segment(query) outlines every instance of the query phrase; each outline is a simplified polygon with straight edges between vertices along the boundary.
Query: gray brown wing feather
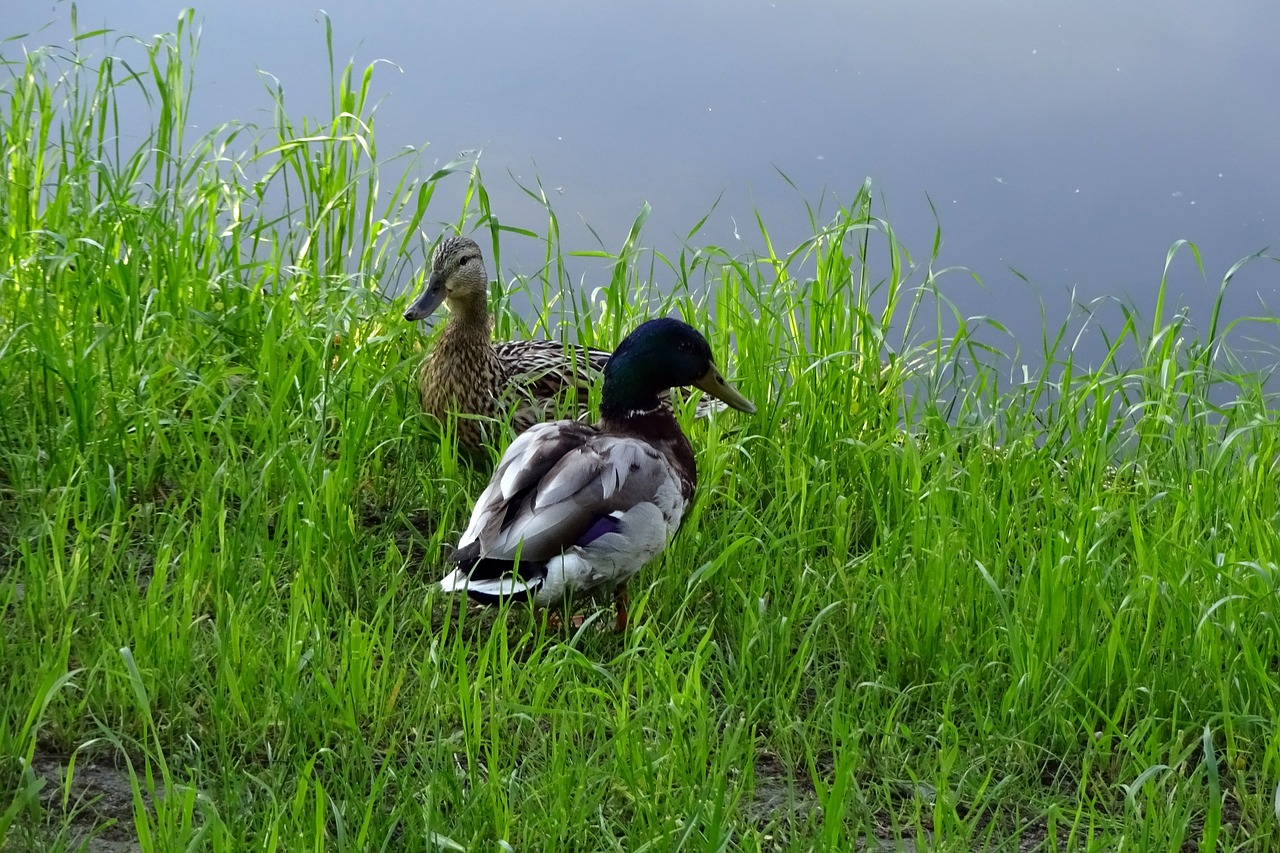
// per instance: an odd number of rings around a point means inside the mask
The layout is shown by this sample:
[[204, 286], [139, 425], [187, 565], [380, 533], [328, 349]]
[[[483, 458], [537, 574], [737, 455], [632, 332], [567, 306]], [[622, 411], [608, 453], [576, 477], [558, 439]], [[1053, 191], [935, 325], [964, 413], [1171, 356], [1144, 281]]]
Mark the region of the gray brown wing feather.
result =
[[530, 387], [539, 396], [553, 395], [571, 387], [586, 391], [598, 382], [611, 353], [603, 350], [546, 340], [497, 343], [494, 348], [506, 371], [508, 381]]
[[504, 368], [506, 389], [517, 398], [512, 415], [512, 425], [519, 432], [555, 416], [556, 405], [571, 402], [579, 418], [587, 413], [590, 389], [601, 381], [604, 366], [611, 354], [606, 351], [547, 340], [496, 343], [495, 350]]
[[491, 559], [538, 561], [550, 559], [576, 543], [596, 520], [614, 511], [630, 509], [640, 503], [653, 501], [663, 484], [675, 476], [668, 462], [653, 447], [635, 439], [600, 435], [593, 430], [567, 421], [536, 427], [523, 435], [535, 439], [520, 448], [514, 442], [475, 508], [471, 522], [458, 547]]

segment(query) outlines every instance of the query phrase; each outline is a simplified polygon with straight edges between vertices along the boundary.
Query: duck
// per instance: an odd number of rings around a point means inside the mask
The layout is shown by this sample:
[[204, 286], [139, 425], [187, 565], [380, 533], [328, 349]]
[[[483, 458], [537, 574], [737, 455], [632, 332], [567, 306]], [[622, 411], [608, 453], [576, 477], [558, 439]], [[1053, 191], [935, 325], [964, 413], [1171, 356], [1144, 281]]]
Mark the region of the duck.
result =
[[[404, 319], [414, 322], [427, 318], [446, 302], [450, 317], [416, 376], [422, 410], [445, 424], [450, 414], [463, 415], [456, 422], [457, 444], [474, 455], [498, 440], [499, 434], [491, 428], [494, 421], [508, 420], [516, 435], [553, 418], [559, 408], [570, 405], [578, 418], [588, 417], [589, 388], [599, 382], [611, 353], [602, 349], [547, 340], [492, 341], [492, 318], [488, 308], [488, 275], [480, 245], [467, 236], [453, 235], [440, 240], [433, 254], [430, 273], [423, 291], [404, 312]], [[695, 417], [705, 417], [721, 408], [705, 397], [696, 405]]]
[[449, 560], [453, 567], [438, 584], [445, 593], [463, 593], [483, 605], [513, 600], [548, 609], [574, 594], [613, 588], [616, 605], [615, 631], [625, 631], [628, 619], [627, 582], [668, 546], [694, 497], [697, 475], [693, 447], [660, 395], [674, 387], [693, 386], [742, 413], [755, 413], [755, 406], [719, 373], [706, 337], [684, 321], [661, 317], [639, 325], [623, 340], [604, 366], [600, 418], [594, 425], [568, 419], [533, 425], [510, 443], [473, 508], [468, 524]]

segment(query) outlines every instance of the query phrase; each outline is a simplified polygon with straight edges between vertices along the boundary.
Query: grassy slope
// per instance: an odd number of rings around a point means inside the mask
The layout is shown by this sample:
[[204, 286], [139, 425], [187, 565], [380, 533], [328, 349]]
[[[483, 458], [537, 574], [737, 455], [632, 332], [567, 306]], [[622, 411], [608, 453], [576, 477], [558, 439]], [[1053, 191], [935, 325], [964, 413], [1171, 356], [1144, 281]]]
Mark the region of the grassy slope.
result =
[[[1197, 336], [1182, 317], [1114, 330], [1115, 348], [1138, 356], [1085, 375], [1056, 344], [1046, 376], [1010, 385], [968, 358], [981, 353], [963, 323], [954, 335], [925, 323], [934, 277], [910, 287], [905, 256], [862, 192], [794, 252], [741, 260], [709, 246], [666, 259], [638, 249], [639, 226], [617, 253], [613, 279], [589, 296], [566, 286], [554, 216], [548, 213], [546, 269], [512, 285], [551, 309], [535, 332], [612, 345], [642, 317], [675, 310], [703, 328], [761, 414], [691, 425], [702, 477], [701, 498], [682, 535], [636, 584], [635, 629], [622, 638], [587, 629], [570, 638], [540, 634], [521, 609], [484, 618], [441, 599], [430, 585], [484, 478], [429, 439], [409, 382], [422, 343], [377, 290], [409, 261], [440, 174], [420, 182], [377, 158], [365, 76], [338, 79], [331, 122], [293, 126], [281, 108], [272, 138], [229, 127], [195, 141], [182, 138], [191, 49], [189, 20], [134, 70], [37, 53], [4, 86], [0, 274], [0, 757], [0, 838], [16, 846], [71, 843], [87, 818], [117, 818], [150, 849], [175, 850], [200, 833], [206, 846], [397, 848], [454, 842], [475, 849], [831, 849], [854, 835], [931, 837], [938, 850], [1031, 846], [1044, 837], [1061, 849], [1268, 848], [1280, 841], [1273, 801], [1280, 771], [1278, 422], [1254, 375], [1227, 372], [1219, 325]], [[132, 776], [136, 803], [109, 814], [101, 802], [74, 820], [76, 786], [29, 770], [74, 754], [80, 768], [112, 761]], [[153, 134], [138, 144], [118, 141], [112, 103], [142, 93], [155, 103]], [[890, 327], [914, 343], [880, 389], [878, 362]], [[473, 172], [469, 217], [496, 240], [503, 230]], [[502, 333], [524, 334], [521, 318], [504, 315]]]

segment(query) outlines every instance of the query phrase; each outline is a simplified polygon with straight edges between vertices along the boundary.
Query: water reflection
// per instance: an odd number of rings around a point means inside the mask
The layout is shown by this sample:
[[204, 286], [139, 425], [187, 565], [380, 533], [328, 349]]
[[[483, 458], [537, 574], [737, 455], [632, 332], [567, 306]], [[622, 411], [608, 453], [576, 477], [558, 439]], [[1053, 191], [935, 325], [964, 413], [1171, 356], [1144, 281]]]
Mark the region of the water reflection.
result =
[[[741, 2], [605, 4], [587, 2], [423, 4], [339, 1], [324, 6], [333, 21], [337, 57], [390, 61], [375, 83], [388, 96], [377, 112], [381, 152], [430, 141], [427, 163], [449, 161], [462, 149], [479, 149], [494, 205], [508, 223], [542, 229], [542, 213], [504, 173], [550, 187], [569, 248], [594, 244], [582, 221], [617, 246], [644, 200], [654, 205], [645, 241], [667, 250], [724, 195], [697, 241], [754, 248], [753, 209], [760, 209], [778, 245], [792, 245], [810, 232], [803, 204], [827, 192], [848, 199], [867, 175], [877, 184], [901, 239], [923, 259], [932, 239], [936, 204], [944, 241], [941, 261], [974, 269], [985, 287], [955, 275], [951, 294], [966, 312], [997, 315], [1034, 351], [1039, 337], [1041, 297], [1051, 320], [1068, 310], [1072, 288], [1078, 301], [1118, 294], [1150, 313], [1166, 250], [1176, 238], [1191, 238], [1201, 247], [1210, 281], [1205, 284], [1188, 256], [1175, 265], [1172, 283], [1205, 321], [1219, 278], [1232, 261], [1280, 241], [1280, 170], [1274, 150], [1280, 130], [1279, 4], [1261, 0], [1212, 5], [1179, 0], [1158, 6], [1084, 2], [1066, 8], [991, 2], [862, 4]], [[269, 123], [270, 105], [258, 68], [282, 81], [292, 114], [324, 115], [328, 108], [324, 29], [313, 4], [227, 1], [198, 10], [203, 32], [192, 121], [203, 129], [233, 118]], [[103, 27], [143, 36], [172, 29], [181, 5], [146, 0], [129, 3], [78, 2], [80, 29]], [[1274, 263], [1246, 267], [1229, 295], [1228, 314], [1275, 313], [1280, 296]], [[8, 4], [6, 30], [12, 34], [50, 26], [22, 41], [29, 46], [65, 38], [69, 11], [66, 3]], [[504, 264], [535, 263], [537, 250], [514, 239], [504, 249]]]

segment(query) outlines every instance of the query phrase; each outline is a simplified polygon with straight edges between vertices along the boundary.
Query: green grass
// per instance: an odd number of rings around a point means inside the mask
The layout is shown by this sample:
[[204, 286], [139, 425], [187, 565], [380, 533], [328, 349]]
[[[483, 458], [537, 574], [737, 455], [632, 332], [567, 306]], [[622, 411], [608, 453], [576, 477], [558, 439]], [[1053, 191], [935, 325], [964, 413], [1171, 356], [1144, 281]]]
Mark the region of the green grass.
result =
[[[1160, 299], [1152, 319], [1101, 331], [1112, 352], [1097, 371], [1076, 364], [1070, 343], [1084, 316], [1045, 325], [1042, 369], [1011, 378], [996, 368], [996, 321], [969, 322], [950, 308], [936, 251], [914, 263], [863, 187], [845, 205], [811, 205], [812, 239], [784, 251], [758, 219], [759, 256], [734, 255], [689, 233], [678, 256], [644, 248], [644, 212], [619, 248], [563, 250], [553, 210], [540, 227], [502, 223], [473, 164], [453, 164], [423, 179], [416, 160], [378, 157], [369, 71], [334, 68], [331, 118], [293, 121], [278, 88], [272, 129], [230, 125], [193, 140], [184, 129], [196, 40], [187, 16], [172, 37], [118, 47], [133, 61], [4, 47], [0, 153], [0, 849], [77, 849], [88, 836], [135, 840], [142, 849], [848, 850], [853, 839], [899, 839], [938, 850], [1270, 850], [1280, 843], [1280, 426], [1262, 374], [1241, 368], [1226, 339], [1246, 322], [1273, 336], [1276, 317], [1195, 325]], [[521, 608], [480, 615], [442, 597], [432, 586], [485, 478], [439, 444], [417, 410], [411, 378], [425, 342], [382, 295], [392, 281], [424, 275], [423, 226], [434, 237], [442, 219], [480, 233], [498, 270], [500, 246], [540, 239], [546, 260], [502, 287], [540, 310], [501, 314], [499, 334], [561, 336], [612, 346], [643, 317], [675, 312], [701, 327], [759, 413], [688, 424], [699, 457], [700, 499], [675, 543], [633, 583], [633, 630], [544, 633]], [[122, 98], [150, 103], [150, 128], [118, 127]], [[443, 214], [435, 189], [466, 184], [463, 210]], [[587, 263], [603, 270], [582, 289], [568, 272]]]

